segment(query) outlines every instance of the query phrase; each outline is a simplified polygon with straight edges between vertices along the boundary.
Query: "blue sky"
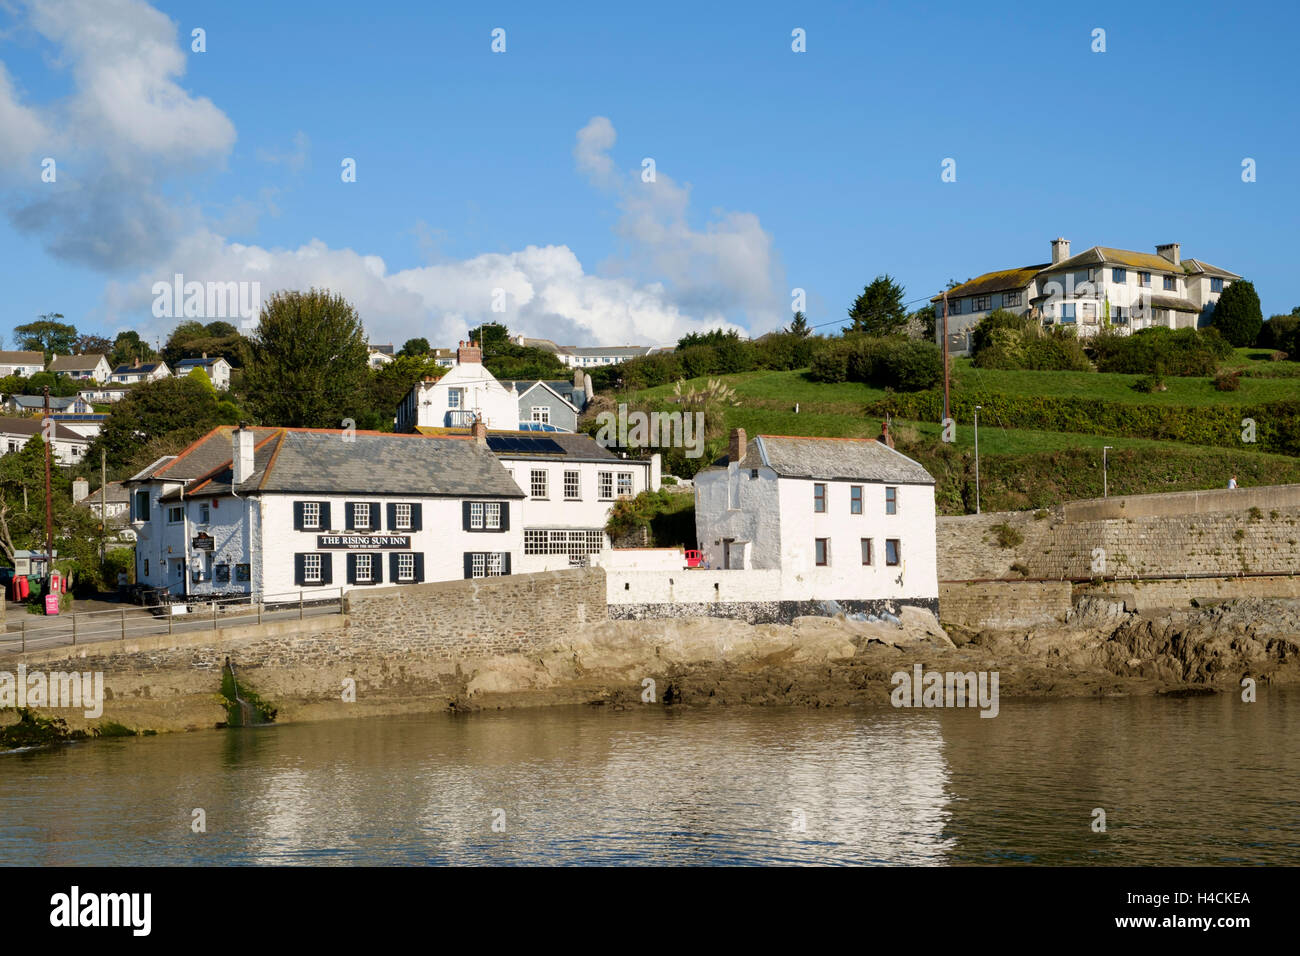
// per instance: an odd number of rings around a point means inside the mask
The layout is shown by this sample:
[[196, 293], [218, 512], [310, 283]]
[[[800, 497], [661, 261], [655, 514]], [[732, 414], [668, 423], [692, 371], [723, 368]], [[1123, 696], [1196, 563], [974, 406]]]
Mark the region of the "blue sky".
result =
[[[804, 288], [813, 323], [839, 323], [854, 295], [877, 273], [892, 273], [914, 301], [982, 271], [1046, 261], [1051, 237], [1149, 251], [1163, 241], [1255, 281], [1267, 315], [1300, 305], [1292, 282], [1299, 146], [1292, 44], [1300, 22], [1295, 4], [1254, 4], [1230, 16], [1211, 4], [1094, 4], [1085, 9], [988, 4], [731, 4], [590, 5], [375, 3], [145, 3], [140, 0], [0, 0], [0, 259], [5, 262], [7, 330], [46, 311], [60, 311], [86, 332], [135, 328], [162, 337], [176, 320], [152, 315], [152, 284], [179, 272], [196, 281], [259, 281], [263, 290], [324, 284], [353, 299], [377, 342], [422, 335], [445, 344], [485, 318], [569, 344], [673, 341], [686, 330], [727, 322], [759, 333], [788, 321], [792, 288]], [[42, 158], [57, 160], [57, 182], [40, 182]], [[340, 181], [342, 158], [356, 159], [357, 182]], [[207, 52], [191, 52], [191, 29], [205, 29]], [[791, 52], [793, 28], [806, 30], [807, 53]], [[506, 52], [491, 52], [491, 30], [506, 30]], [[955, 159], [957, 182], [941, 182], [941, 162]], [[1256, 160], [1257, 182], [1241, 182], [1244, 158]], [[656, 182], [642, 182], [643, 158], [654, 158]], [[1093, 29], [1105, 29], [1106, 52], [1093, 53]]]

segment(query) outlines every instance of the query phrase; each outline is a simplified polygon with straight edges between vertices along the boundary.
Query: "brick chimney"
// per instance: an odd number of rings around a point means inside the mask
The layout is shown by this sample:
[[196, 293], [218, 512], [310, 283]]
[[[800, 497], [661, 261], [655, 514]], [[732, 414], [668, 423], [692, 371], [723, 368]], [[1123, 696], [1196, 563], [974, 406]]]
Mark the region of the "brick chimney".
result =
[[242, 424], [232, 433], [232, 480], [235, 485], [240, 485], [251, 478], [254, 468], [254, 432]]
[[877, 440], [891, 448], [895, 447], [894, 439], [890, 432], [888, 420], [881, 423], [881, 435]]
[[482, 352], [481, 348], [472, 342], [461, 341], [458, 345], [457, 354], [457, 364], [473, 363], [481, 364], [482, 360]]
[[1181, 266], [1180, 253], [1180, 243], [1171, 243], [1156, 246], [1156, 254], [1168, 260], [1175, 266]]
[[138, 355], [133, 359], [132, 368], [139, 368], [141, 363]]
[[747, 452], [747, 438], [746, 431], [740, 428], [732, 429], [730, 436], [728, 457], [730, 463], [736, 463], [742, 460], [745, 456]]
[[1070, 240], [1059, 237], [1051, 241], [1052, 257], [1052, 264], [1056, 264], [1070, 257]]
[[477, 418], [471, 426], [471, 436], [476, 444], [483, 447], [487, 447], [487, 427], [485, 422], [481, 418]]

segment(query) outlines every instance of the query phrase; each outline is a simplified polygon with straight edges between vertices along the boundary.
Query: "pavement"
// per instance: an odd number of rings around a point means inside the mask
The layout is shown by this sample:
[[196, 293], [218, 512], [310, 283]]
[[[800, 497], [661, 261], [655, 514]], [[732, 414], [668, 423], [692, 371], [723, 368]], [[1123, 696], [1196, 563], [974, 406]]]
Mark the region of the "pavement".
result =
[[76, 613], [51, 616], [29, 613], [26, 605], [5, 601], [5, 630], [0, 636], [0, 656], [63, 645], [78, 645], [113, 640], [198, 631], [340, 613], [338, 603], [299, 608], [295, 606], [261, 610], [260, 619], [257, 606], [241, 605], [222, 606], [214, 619], [210, 605], [196, 605], [192, 613], [166, 614], [166, 608], [148, 608], [115, 599], [112, 595], [101, 595], [95, 598], [76, 599]]

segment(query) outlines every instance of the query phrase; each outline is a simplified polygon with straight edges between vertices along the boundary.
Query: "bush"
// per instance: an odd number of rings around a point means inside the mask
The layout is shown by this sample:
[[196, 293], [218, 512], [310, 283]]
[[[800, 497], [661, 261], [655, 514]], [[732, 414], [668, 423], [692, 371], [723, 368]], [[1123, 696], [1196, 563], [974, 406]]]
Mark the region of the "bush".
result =
[[1157, 372], [1150, 375], [1140, 377], [1134, 382], [1132, 387], [1137, 391], [1143, 393], [1153, 393], [1167, 390], [1167, 386], [1164, 381], [1162, 376]]
[[1240, 378], [1242, 374], [1240, 370], [1234, 371], [1223, 370], [1217, 373], [1213, 379], [1213, 383], [1216, 390], [1223, 391], [1237, 391], [1240, 386]]
[[1232, 354], [1232, 347], [1215, 330], [1177, 329], [1154, 327], [1127, 335], [1109, 331], [1101, 332], [1088, 343], [1099, 371], [1126, 374], [1153, 374], [1159, 368], [1163, 374], [1178, 376], [1211, 376], [1217, 371], [1219, 360]]
[[1291, 356], [1300, 356], [1300, 315], [1273, 315], [1267, 322], [1263, 323], [1255, 343], [1257, 347], [1284, 352]]
[[1092, 366], [1073, 330], [1060, 327], [1045, 330], [1035, 321], [1001, 310], [996, 310], [981, 320], [972, 333], [972, 361], [977, 368], [1025, 370], [1091, 370]]
[[813, 357], [808, 377], [821, 382], [860, 382], [874, 387], [905, 391], [916, 391], [932, 388], [943, 378], [942, 352], [932, 343], [898, 337], [882, 338], [854, 335], [832, 343]]

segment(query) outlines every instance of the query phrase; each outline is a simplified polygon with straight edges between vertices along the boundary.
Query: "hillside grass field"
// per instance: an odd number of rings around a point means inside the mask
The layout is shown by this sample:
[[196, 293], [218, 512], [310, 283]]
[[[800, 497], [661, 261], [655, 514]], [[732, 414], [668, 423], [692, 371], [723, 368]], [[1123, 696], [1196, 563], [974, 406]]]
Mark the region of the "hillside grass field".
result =
[[[980, 496], [983, 510], [1038, 508], [1074, 499], [1103, 495], [1102, 448], [1109, 445], [1108, 492], [1114, 496], [1223, 487], [1234, 473], [1242, 486], [1300, 482], [1300, 459], [1240, 441], [1235, 430], [1216, 444], [1157, 439], [1139, 434], [1109, 434], [1084, 422], [1089, 432], [1032, 428], [987, 409], [979, 414]], [[1002, 398], [1104, 403], [1155, 409], [1196, 419], [1234, 408], [1300, 400], [1300, 362], [1271, 361], [1269, 353], [1256, 349], [1238, 349], [1223, 365], [1243, 372], [1237, 391], [1218, 391], [1209, 377], [1165, 377], [1165, 392], [1143, 393], [1132, 387], [1140, 376], [1089, 372], [977, 370], [966, 357], [951, 360], [951, 396], [955, 408], [960, 398], [965, 407]], [[723, 408], [724, 431], [741, 426], [747, 433], [841, 437], [878, 437], [882, 415], [868, 407], [891, 397], [891, 393], [857, 383], [819, 383], [809, 378], [806, 370], [753, 372], [698, 378], [686, 383], [698, 387], [717, 377], [734, 389], [737, 404]], [[941, 514], [974, 512], [974, 429], [969, 414], [956, 414], [955, 442], [942, 442], [940, 423], [901, 416], [892, 419], [898, 448], [923, 464], [936, 477], [936, 496]], [[673, 386], [608, 394], [614, 401], [642, 407], [673, 408]], [[715, 438], [713, 452], [720, 449], [724, 440]]]

